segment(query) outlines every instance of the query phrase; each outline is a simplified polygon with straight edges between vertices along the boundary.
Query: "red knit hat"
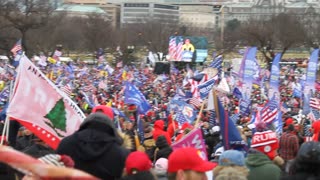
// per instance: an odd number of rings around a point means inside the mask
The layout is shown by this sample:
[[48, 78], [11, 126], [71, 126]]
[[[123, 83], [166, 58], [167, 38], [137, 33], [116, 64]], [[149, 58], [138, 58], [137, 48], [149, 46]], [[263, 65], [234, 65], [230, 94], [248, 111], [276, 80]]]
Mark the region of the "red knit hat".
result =
[[152, 163], [149, 158], [147, 154], [143, 152], [139, 151], [135, 151], [135, 152], [130, 153], [126, 160], [125, 165], [126, 173], [129, 175], [135, 174], [137, 170], [138, 171], [149, 171], [152, 167]]
[[276, 151], [279, 147], [279, 144], [278, 139], [275, 132], [268, 130], [269, 131], [260, 132], [256, 132], [252, 138], [252, 143], [251, 147], [255, 148], [256, 149], [265, 154], [272, 160], [276, 157]]
[[107, 116], [112, 120], [114, 119], [114, 114], [112, 108], [109, 107], [104, 105], [97, 105], [99, 106], [95, 106], [92, 111], [92, 113], [101, 112]]

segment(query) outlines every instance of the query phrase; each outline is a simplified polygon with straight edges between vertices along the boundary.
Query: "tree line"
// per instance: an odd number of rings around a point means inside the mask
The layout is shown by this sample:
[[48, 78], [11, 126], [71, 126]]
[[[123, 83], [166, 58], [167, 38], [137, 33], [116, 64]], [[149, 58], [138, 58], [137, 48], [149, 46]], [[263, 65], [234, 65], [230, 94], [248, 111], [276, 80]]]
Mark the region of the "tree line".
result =
[[293, 14], [280, 14], [264, 19], [256, 19], [252, 18], [247, 21], [241, 22], [236, 19], [226, 22], [222, 40], [220, 28], [213, 30], [208, 28], [202, 29], [190, 25], [178, 24], [173, 25], [165, 22], [153, 21], [147, 19], [135, 24], [127, 24], [119, 29], [115, 29], [106, 18], [98, 14], [88, 14], [86, 18], [73, 16], [68, 16], [68, 14], [55, 12], [52, 5], [49, 0], [22, 0], [16, 1], [0, 0], [0, 53], [10, 55], [10, 50], [16, 41], [21, 38], [23, 48], [27, 55], [31, 56], [42, 52], [47, 55], [55, 49], [58, 44], [63, 45], [63, 52], [82, 53], [92, 53], [100, 48], [114, 50], [119, 46], [126, 55], [126, 46], [145, 47], [150, 51], [167, 53], [168, 43], [169, 36], [175, 35], [202, 36], [206, 36], [212, 44], [212, 48], [221, 54], [226, 52], [233, 51], [239, 47], [246, 46], [257, 46], [259, 50], [264, 55], [267, 62], [272, 60], [276, 52], [286, 53], [290, 49], [303, 47], [308, 48], [319, 46], [320, 34], [320, 19], [318, 14], [312, 14], [311, 18], [302, 18]]

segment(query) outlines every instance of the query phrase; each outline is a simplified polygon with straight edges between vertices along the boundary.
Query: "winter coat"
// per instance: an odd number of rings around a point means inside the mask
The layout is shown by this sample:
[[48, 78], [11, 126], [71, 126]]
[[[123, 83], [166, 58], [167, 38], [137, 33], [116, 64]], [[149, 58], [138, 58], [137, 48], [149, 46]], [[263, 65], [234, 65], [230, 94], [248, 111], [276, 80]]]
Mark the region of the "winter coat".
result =
[[125, 163], [126, 158], [130, 151], [121, 146], [123, 142], [119, 136], [114, 126], [112, 121], [105, 115], [101, 113], [94, 113], [89, 115], [81, 125], [79, 130], [73, 134], [63, 139], [62, 140], [57, 150], [57, 154], [63, 154], [68, 155], [74, 160], [75, 164], [74, 168], [82, 170], [95, 176], [102, 179], [106, 179], [110, 180], [120, 178], [122, 174]]
[[262, 153], [256, 150], [252, 149], [250, 149], [246, 160], [246, 165], [250, 171], [249, 173], [248, 180], [258, 180], [256, 179], [263, 180], [279, 180], [281, 175], [281, 171], [279, 167], [274, 164], [273, 163], [269, 158], [269, 157]]
[[297, 173], [299, 174], [292, 175], [288, 175], [281, 178], [281, 180], [319, 180], [319, 177], [317, 176], [306, 173]]
[[159, 136], [156, 142], [156, 147], [158, 148], [156, 152], [156, 154], [155, 161], [159, 159], [160, 158], [164, 158], [168, 159], [169, 155], [171, 154], [173, 150], [172, 149], [169, 145], [165, 137], [163, 136]]
[[23, 150], [23, 153], [27, 154], [35, 158], [39, 158], [48, 154], [52, 154], [55, 153], [53, 149], [48, 146], [41, 143], [34, 143], [34, 144], [28, 147]]
[[21, 151], [22, 151], [27, 148], [31, 146], [33, 143], [32, 138], [33, 140], [33, 135], [27, 135], [29, 136], [24, 136], [17, 138], [16, 144], [15, 145], [15, 149]]
[[158, 121], [155, 121], [154, 128], [153, 137], [155, 141], [159, 138], [158, 137], [162, 135], [166, 137], [168, 144], [171, 145], [171, 139], [168, 133], [169, 132], [164, 131], [164, 121], [160, 120], [156, 120]]

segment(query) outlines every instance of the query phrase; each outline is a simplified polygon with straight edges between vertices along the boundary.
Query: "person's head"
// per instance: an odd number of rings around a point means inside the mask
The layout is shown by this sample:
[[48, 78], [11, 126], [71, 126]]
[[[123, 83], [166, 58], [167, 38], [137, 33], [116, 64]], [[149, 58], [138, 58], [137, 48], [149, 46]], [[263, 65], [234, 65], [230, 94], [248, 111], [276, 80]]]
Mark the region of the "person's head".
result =
[[299, 150], [296, 158], [292, 166], [292, 170], [293, 174], [298, 173], [304, 173], [309, 174], [315, 176], [315, 177], [320, 175], [320, 143], [318, 142], [307, 142], [302, 144]]
[[150, 171], [152, 167], [152, 163], [149, 158], [147, 154], [143, 152], [139, 151], [135, 151], [135, 152], [130, 153], [126, 160], [125, 165], [125, 170], [127, 175], [133, 175], [139, 173], [139, 172]]
[[277, 150], [279, 147], [279, 142], [275, 132], [268, 130], [269, 131], [257, 132], [255, 133], [252, 138], [252, 143], [251, 147], [265, 154], [272, 160], [277, 156]]
[[181, 148], [176, 150], [171, 153], [168, 159], [168, 179], [171, 180], [191, 180], [195, 179], [200, 180], [206, 180], [207, 178], [205, 172], [212, 170], [214, 168], [214, 164], [210, 162], [203, 160], [200, 156], [200, 152], [196, 149], [191, 147], [187, 147], [185, 148]]
[[[214, 177], [216, 177], [222, 180], [225, 179], [238, 176], [246, 178], [248, 175], [249, 170], [246, 168], [245, 163], [245, 158], [243, 153], [239, 151], [235, 150], [229, 150], [222, 152], [222, 153], [219, 158], [219, 164], [213, 171]], [[237, 174], [233, 173], [235, 172], [239, 172]], [[241, 179], [242, 180], [241, 177], [239, 180]]]
[[156, 162], [154, 166], [155, 172], [158, 173], [167, 173], [168, 167], [168, 159], [164, 158], [159, 158]]
[[109, 107], [104, 105], [97, 105], [99, 106], [95, 106], [92, 110], [92, 113], [99, 113], [97, 112], [105, 114], [107, 116], [113, 121], [114, 117], [114, 114], [112, 108]]
[[124, 129], [129, 130], [131, 130], [133, 127], [133, 123], [130, 121], [125, 121], [124, 124]]
[[295, 128], [293, 124], [289, 124], [287, 130], [287, 132], [294, 132]]
[[244, 166], [245, 164], [245, 158], [243, 153], [239, 151], [235, 150], [229, 150], [222, 152], [219, 158], [219, 166]]
[[101, 113], [92, 113], [88, 116], [87, 116], [80, 126], [79, 130], [77, 131], [89, 130], [87, 129], [93, 130], [93, 132], [108, 134], [109, 136], [114, 137], [117, 142], [117, 143], [122, 144], [123, 142], [123, 141], [119, 135], [116, 128], [115, 129], [114, 124], [111, 119], [107, 116]]

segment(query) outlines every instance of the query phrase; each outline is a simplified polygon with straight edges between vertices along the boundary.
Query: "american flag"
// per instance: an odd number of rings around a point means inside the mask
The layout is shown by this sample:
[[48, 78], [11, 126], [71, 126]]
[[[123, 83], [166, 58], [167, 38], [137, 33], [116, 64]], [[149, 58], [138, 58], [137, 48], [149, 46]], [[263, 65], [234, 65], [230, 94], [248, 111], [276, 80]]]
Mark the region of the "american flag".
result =
[[183, 44], [183, 40], [181, 36], [179, 39], [179, 41], [176, 47], [175, 60], [177, 61], [181, 61], [182, 59], [182, 55], [183, 47], [182, 49]]
[[320, 119], [320, 113], [317, 109], [311, 108], [311, 112], [310, 112], [309, 116], [312, 121], [316, 121]]
[[169, 42], [169, 54], [171, 59], [173, 59], [175, 57], [177, 45], [176, 47], [176, 37], [171, 37], [170, 41]]
[[210, 110], [209, 124], [213, 126], [217, 126], [216, 117], [216, 111], [214, 110]]
[[67, 84], [63, 86], [59, 89], [62, 91], [68, 96], [71, 96], [72, 92], [72, 88], [70, 84]]
[[278, 112], [278, 103], [274, 97], [265, 105], [265, 106], [261, 111], [261, 120], [266, 123], [268, 124], [272, 122], [277, 116]]
[[116, 67], [121, 68], [123, 66], [123, 62], [121, 61], [117, 63]]
[[201, 102], [199, 98], [195, 97], [193, 97], [189, 100], [189, 104], [193, 105], [195, 108], [199, 108], [201, 106]]
[[94, 91], [97, 89], [91, 84], [89, 85], [87, 85], [83, 87], [83, 91], [86, 92]]
[[200, 99], [199, 88], [198, 90], [198, 85], [203, 83], [207, 81], [208, 81], [208, 75], [206, 74], [205, 73], [200, 81], [196, 81], [195, 79], [189, 79], [188, 82], [190, 83], [191, 87], [191, 92], [194, 98], [195, 97], [197, 98]]
[[282, 101], [280, 108], [280, 109], [283, 113], [284, 114], [288, 112], [289, 110], [288, 111], [288, 106], [284, 103]]
[[307, 137], [312, 137], [312, 132], [310, 130], [311, 126], [306, 122], [303, 124], [303, 128], [304, 136]]
[[320, 110], [320, 104], [319, 99], [315, 98], [310, 98], [310, 107], [314, 109]]
[[176, 115], [176, 120], [178, 123], [180, 127], [186, 122], [188, 122], [187, 119], [186, 119], [181, 111], [178, 111]]
[[62, 54], [62, 52], [58, 50], [55, 50], [54, 54], [53, 54], [52, 58], [56, 60], [59, 60], [59, 58]]
[[22, 40], [20, 40], [22, 39], [18, 40], [11, 50], [11, 51], [15, 57], [17, 54], [22, 54]]
[[218, 74], [220, 77], [222, 70], [222, 60], [223, 62], [222, 57], [220, 54], [220, 56], [216, 57], [209, 66], [210, 67], [215, 68], [218, 70]]
[[106, 89], [107, 87], [107, 85], [104, 81], [100, 81], [98, 85], [99, 88], [102, 89]]

